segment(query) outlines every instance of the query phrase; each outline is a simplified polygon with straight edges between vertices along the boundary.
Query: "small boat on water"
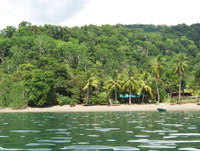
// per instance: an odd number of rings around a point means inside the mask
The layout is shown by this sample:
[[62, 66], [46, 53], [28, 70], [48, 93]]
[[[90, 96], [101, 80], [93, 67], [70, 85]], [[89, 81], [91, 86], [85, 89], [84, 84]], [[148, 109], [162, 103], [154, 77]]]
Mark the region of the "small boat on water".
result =
[[158, 112], [166, 112], [167, 111], [165, 105], [161, 104], [157, 109]]
[[166, 112], [167, 110], [163, 108], [157, 108], [157, 111], [160, 112]]

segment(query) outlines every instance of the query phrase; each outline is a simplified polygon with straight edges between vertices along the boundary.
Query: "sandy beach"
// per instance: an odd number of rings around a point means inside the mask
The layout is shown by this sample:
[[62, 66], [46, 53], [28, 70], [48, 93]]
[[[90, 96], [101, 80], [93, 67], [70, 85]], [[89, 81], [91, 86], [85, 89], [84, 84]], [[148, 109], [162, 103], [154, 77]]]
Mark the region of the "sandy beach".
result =
[[161, 104], [144, 104], [140, 105], [136, 104], [130, 105], [123, 105], [125, 104], [119, 105], [97, 105], [91, 106], [77, 105], [73, 107], [71, 107], [68, 105], [58, 106], [60, 105], [50, 107], [38, 108], [33, 108], [29, 107], [22, 109], [3, 108], [0, 108], [0, 112], [120, 112], [139, 111], [157, 111], [157, 108], [163, 105], [167, 110], [168, 111], [200, 111], [200, 105], [197, 105], [197, 103], [178, 104], [176, 104], [172, 105], [168, 103]]

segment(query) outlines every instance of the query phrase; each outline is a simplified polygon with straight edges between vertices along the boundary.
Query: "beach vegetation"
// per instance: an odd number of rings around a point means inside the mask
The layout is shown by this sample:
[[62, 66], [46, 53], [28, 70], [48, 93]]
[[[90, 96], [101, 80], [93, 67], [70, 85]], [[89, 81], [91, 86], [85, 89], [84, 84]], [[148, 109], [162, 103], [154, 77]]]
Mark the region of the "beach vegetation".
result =
[[47, 106], [52, 105], [63, 105], [68, 104], [72, 105], [79, 104], [110, 104], [110, 102], [116, 102], [129, 104], [136, 103], [158, 103], [166, 101], [180, 103], [180, 99], [190, 100], [194, 97], [197, 101], [200, 93], [200, 24], [195, 24], [189, 25], [183, 24], [171, 26], [156, 25], [123, 25], [119, 24], [115, 25], [87, 25], [80, 27], [73, 27], [50, 25], [37, 26], [27, 21], [22, 21], [18, 27], [8, 26], [0, 31], [0, 106], [5, 107]]

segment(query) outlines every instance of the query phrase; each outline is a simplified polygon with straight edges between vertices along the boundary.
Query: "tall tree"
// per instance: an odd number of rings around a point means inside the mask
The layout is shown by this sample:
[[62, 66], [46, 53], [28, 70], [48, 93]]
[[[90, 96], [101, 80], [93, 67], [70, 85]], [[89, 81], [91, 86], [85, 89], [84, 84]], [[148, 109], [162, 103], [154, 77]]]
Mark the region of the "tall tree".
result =
[[106, 88], [109, 93], [114, 90], [115, 94], [115, 101], [117, 101], [117, 91], [120, 90], [121, 90], [122, 86], [121, 85], [121, 81], [118, 77], [114, 78], [109, 77], [107, 81], [106, 82]]
[[142, 93], [142, 103], [144, 103], [144, 101], [146, 93], [148, 93], [151, 97], [152, 98], [153, 98], [153, 94], [151, 85], [152, 79], [151, 75], [149, 73], [145, 72], [143, 72], [139, 77], [139, 82], [140, 90]]
[[185, 54], [181, 53], [177, 54], [177, 55], [174, 61], [175, 68], [175, 72], [178, 74], [179, 78], [179, 102], [181, 99], [181, 94], [182, 86], [182, 82], [183, 74], [185, 70], [188, 66], [188, 63], [187, 63]]
[[163, 69], [163, 59], [161, 55], [158, 55], [153, 61], [151, 64], [152, 73], [154, 74], [155, 78], [157, 93], [157, 102], [160, 103], [160, 94], [159, 87], [158, 84], [159, 86], [158, 82], [160, 78], [161, 74], [161, 72]]
[[89, 103], [90, 97], [90, 89], [93, 87], [97, 89], [99, 85], [100, 81], [94, 76], [92, 76], [87, 79], [89, 80], [87, 80], [85, 85], [83, 89], [81, 90], [86, 91], [87, 89], [87, 96], [86, 105], [90, 104]]
[[132, 91], [135, 90], [135, 92], [138, 91], [137, 86], [138, 84], [136, 79], [135, 72], [137, 72], [136, 68], [129, 67], [128, 73], [125, 75], [123, 84], [122, 89], [123, 89], [129, 92], [129, 104], [133, 103], [132, 102]]

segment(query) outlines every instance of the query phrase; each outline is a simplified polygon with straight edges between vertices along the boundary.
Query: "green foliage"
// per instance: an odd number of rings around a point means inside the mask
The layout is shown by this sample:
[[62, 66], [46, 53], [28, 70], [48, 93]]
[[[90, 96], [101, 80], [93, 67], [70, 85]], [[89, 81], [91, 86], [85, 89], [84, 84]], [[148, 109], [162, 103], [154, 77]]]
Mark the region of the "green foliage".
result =
[[96, 76], [92, 76], [94, 75], [92, 74], [88, 77], [87, 78], [85, 82], [85, 85], [82, 90], [84, 91], [88, 91], [87, 92], [86, 96], [87, 95], [86, 105], [90, 104], [89, 103], [90, 95], [91, 90], [93, 90], [93, 88], [97, 89], [99, 85], [100, 82]]
[[4, 38], [11, 38], [16, 31], [16, 28], [13, 26], [8, 26], [0, 32], [2, 33], [2, 34]]
[[54, 84], [54, 77], [52, 72], [48, 71], [44, 71], [40, 69], [35, 69], [30, 72], [27, 72], [25, 76], [25, 80], [24, 83], [26, 95], [28, 98], [28, 105], [33, 106], [39, 106], [50, 105], [55, 104], [56, 99], [55, 101]]
[[67, 97], [68, 96], [58, 95], [57, 97], [57, 101], [59, 105], [64, 105], [68, 104], [71, 105], [75, 105], [77, 102], [78, 101], [73, 98]]
[[143, 102], [145, 98], [146, 93], [147, 94], [149, 95], [151, 99], [154, 99], [154, 97], [152, 89], [152, 79], [151, 75], [147, 72], [145, 72], [139, 75], [139, 87], [140, 93], [141, 93], [143, 94], [142, 101]]
[[108, 93], [112, 93], [110, 92], [115, 91], [115, 101], [117, 101], [117, 91], [121, 91], [122, 87], [122, 81], [118, 78], [120, 77], [113, 77], [115, 78], [108, 77], [105, 83], [105, 87]]
[[[198, 69], [200, 57], [200, 24], [194, 24], [189, 26], [184, 24], [173, 26], [157, 25], [159, 26], [149, 25], [103, 25], [101, 26], [91, 25], [80, 27], [71, 27], [73, 28], [52, 25], [36, 26], [26, 21], [22, 21], [17, 29], [11, 26], [8, 26], [0, 31], [0, 106], [22, 106], [26, 105], [33, 106], [41, 106], [57, 104], [70, 104], [83, 103], [85, 98], [87, 104], [107, 104], [107, 94], [110, 98], [117, 101], [119, 94], [131, 93], [133, 94], [139, 92], [145, 94], [143, 100], [156, 99], [161, 101], [174, 91], [180, 91], [180, 89], [190, 89], [199, 94], [199, 69]], [[146, 75], [140, 74], [145, 71]], [[131, 97], [129, 101], [131, 104]]]
[[6, 58], [9, 54], [9, 49], [11, 46], [11, 40], [8, 38], [0, 38], [0, 63], [3, 63], [5, 60], [5, 56]]
[[60, 64], [62, 65], [56, 65], [54, 69], [53, 68], [54, 76], [54, 86], [56, 93], [57, 93], [61, 94], [65, 96], [69, 96], [69, 98], [72, 94], [71, 89], [73, 87], [72, 84], [72, 77], [73, 77], [71, 72], [68, 66], [64, 64]]
[[37, 67], [31, 64], [21, 64], [19, 67], [20, 70], [23, 71], [30, 71], [28, 72], [32, 71], [32, 70], [37, 68]]
[[5, 76], [1, 78], [0, 85], [0, 106], [7, 107], [22, 107], [26, 106], [26, 100], [24, 94], [24, 90], [22, 82], [18, 81], [12, 81], [11, 77], [9, 77]]
[[105, 92], [101, 92], [101, 93], [96, 94], [98, 95], [94, 95], [91, 97], [90, 104], [109, 104], [108, 98], [108, 94]]

